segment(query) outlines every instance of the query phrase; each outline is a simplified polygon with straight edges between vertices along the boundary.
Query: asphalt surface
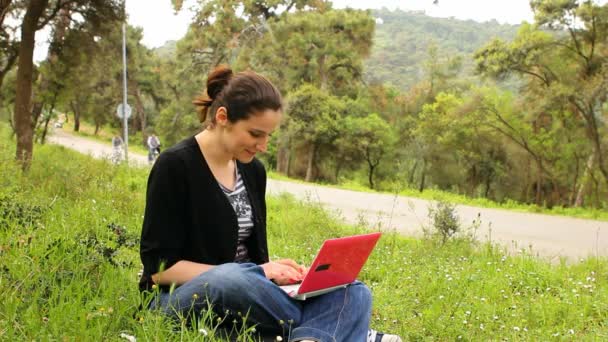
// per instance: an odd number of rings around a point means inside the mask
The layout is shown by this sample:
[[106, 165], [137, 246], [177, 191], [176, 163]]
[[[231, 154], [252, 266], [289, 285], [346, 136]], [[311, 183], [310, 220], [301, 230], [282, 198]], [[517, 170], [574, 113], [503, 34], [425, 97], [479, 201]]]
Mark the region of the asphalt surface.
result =
[[[558, 262], [563, 258], [569, 261], [577, 261], [583, 258], [597, 256], [608, 257], [608, 222], [549, 215], [517, 212], [506, 210], [457, 205], [457, 214], [463, 226], [470, 226], [474, 219], [480, 218], [481, 224], [474, 234], [478, 240], [491, 242], [504, 246], [508, 253], [526, 253], [541, 257], [552, 262]], [[268, 193], [277, 194], [284, 192], [292, 194], [297, 198], [321, 204], [326, 208], [336, 212], [349, 223], [364, 223], [373, 229], [398, 232], [404, 235], [418, 237], [423, 235], [423, 227], [429, 225], [428, 212], [431, 201], [387, 194], [369, 193], [338, 189], [311, 184], [268, 179]], [[50, 136], [49, 141], [98, 158], [109, 158], [112, 152], [110, 142], [106, 144], [73, 135], [58, 130]], [[143, 166], [148, 165], [147, 156], [129, 152], [129, 164]]]

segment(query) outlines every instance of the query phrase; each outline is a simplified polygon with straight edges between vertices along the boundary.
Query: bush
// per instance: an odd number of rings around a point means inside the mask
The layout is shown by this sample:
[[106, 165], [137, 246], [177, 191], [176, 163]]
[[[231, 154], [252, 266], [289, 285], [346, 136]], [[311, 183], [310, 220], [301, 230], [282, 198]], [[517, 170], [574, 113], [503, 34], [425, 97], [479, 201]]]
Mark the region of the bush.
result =
[[431, 204], [428, 209], [428, 216], [431, 222], [431, 226], [423, 228], [426, 236], [439, 236], [443, 245], [444, 244], [457, 233], [461, 231], [461, 225], [455, 209], [455, 205], [445, 201], [439, 201], [434, 204]]

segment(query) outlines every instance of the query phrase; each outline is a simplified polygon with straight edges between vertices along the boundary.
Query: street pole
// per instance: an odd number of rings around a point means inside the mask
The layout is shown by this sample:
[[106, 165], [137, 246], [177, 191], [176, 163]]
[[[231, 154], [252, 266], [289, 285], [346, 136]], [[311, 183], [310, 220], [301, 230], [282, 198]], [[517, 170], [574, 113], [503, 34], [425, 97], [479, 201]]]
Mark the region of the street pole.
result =
[[126, 112], [127, 106], [127, 72], [126, 39], [126, 23], [123, 23], [122, 31], [123, 35], [122, 53], [123, 57], [123, 95], [122, 116], [123, 120], [124, 142], [125, 160], [128, 165], [128, 120]]

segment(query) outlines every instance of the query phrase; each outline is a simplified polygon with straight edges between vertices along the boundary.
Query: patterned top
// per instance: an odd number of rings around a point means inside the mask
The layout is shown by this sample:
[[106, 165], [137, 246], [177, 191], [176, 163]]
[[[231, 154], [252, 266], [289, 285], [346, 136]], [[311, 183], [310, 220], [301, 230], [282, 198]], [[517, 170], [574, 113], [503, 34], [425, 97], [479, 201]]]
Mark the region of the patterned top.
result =
[[235, 188], [233, 191], [218, 183], [234, 209], [238, 220], [238, 227], [239, 225], [237, 250], [235, 258], [235, 262], [246, 262], [250, 261], [247, 248], [245, 242], [251, 235], [254, 224], [252, 210], [245, 185], [237, 168], [235, 168], [236, 177]]

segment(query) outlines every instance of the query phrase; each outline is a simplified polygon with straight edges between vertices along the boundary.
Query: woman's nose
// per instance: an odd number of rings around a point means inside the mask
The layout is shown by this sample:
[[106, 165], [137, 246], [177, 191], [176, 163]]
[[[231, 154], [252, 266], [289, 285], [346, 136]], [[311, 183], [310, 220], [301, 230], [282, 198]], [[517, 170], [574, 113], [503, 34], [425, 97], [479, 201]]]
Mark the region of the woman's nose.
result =
[[267, 151], [268, 139], [269, 141], [268, 137], [264, 137], [256, 146], [256, 149], [260, 152], [265, 152]]

